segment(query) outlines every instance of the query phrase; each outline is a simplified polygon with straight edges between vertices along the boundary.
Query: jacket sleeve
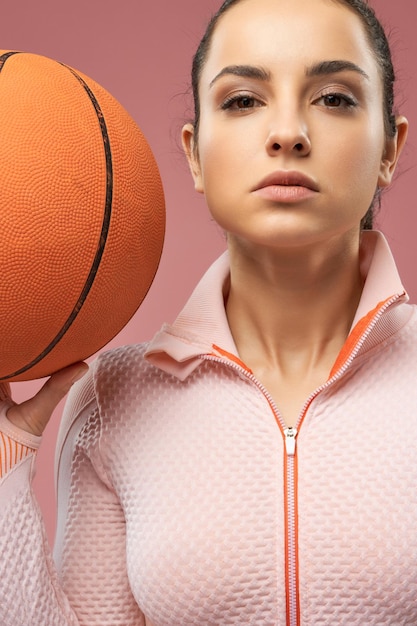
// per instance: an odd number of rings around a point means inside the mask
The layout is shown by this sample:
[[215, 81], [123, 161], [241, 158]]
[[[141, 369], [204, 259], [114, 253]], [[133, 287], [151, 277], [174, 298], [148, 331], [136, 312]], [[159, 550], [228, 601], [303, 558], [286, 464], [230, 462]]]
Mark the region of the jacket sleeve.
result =
[[21, 430], [9, 422], [6, 415], [8, 409], [14, 404], [10, 395], [10, 387], [7, 383], [1, 382], [0, 385], [0, 480], [16, 465], [26, 457], [35, 453], [39, 446], [41, 441], [41, 437], [37, 437]]
[[78, 621], [68, 602], [62, 589], [51, 557], [49, 547], [40, 512], [31, 487], [31, 482], [34, 472], [34, 462], [35, 454], [31, 454], [15, 465], [3, 478], [0, 483], [0, 621], [3, 626], [50, 626], [78, 626]]
[[17, 464], [5, 475], [0, 484], [0, 625], [5, 626], [98, 626], [143, 626], [145, 621], [130, 589], [126, 568], [125, 522], [122, 507], [108, 480], [99, 459], [100, 420], [91, 391], [91, 378], [80, 382], [72, 392], [64, 414], [57, 453], [58, 523], [55, 550], [55, 563], [51, 555], [41, 515], [31, 486], [34, 470], [34, 455], [30, 455]]

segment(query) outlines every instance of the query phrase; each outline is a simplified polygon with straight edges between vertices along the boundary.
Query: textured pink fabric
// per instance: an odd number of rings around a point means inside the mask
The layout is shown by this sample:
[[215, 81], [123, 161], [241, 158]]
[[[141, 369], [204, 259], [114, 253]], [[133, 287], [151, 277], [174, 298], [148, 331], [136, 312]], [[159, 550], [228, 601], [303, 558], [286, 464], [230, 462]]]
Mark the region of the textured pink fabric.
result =
[[[88, 375], [71, 392], [63, 420], [57, 454], [59, 520], [55, 556], [59, 575], [54, 572], [43, 536], [42, 525], [30, 488], [31, 459], [15, 467], [0, 484], [0, 624], [7, 626], [144, 626], [166, 626], [287, 625], [286, 596], [284, 481], [285, 445], [278, 411], [257, 381], [238, 363], [219, 355], [212, 344], [237, 356], [222, 307], [222, 285], [228, 285], [226, 256], [213, 265], [175, 324], [164, 328], [149, 346], [127, 346], [100, 356]], [[384, 240], [372, 232], [365, 238], [363, 250], [369, 272], [364, 293], [367, 302], [364, 314], [381, 302], [387, 302], [355, 337], [355, 346], [347, 345], [346, 359], [324, 389], [314, 396], [299, 428], [294, 460], [297, 478], [299, 599], [301, 626], [412, 626], [417, 624], [417, 455], [414, 448], [417, 437], [417, 310], [407, 302]]]

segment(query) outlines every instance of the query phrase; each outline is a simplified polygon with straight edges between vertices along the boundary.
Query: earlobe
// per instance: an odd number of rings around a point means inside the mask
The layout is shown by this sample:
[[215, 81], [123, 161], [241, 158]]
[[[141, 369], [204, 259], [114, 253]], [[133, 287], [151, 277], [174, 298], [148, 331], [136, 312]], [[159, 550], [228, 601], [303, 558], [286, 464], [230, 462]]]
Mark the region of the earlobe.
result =
[[402, 116], [396, 119], [397, 132], [395, 136], [387, 140], [381, 165], [378, 181], [378, 187], [383, 188], [388, 186], [391, 182], [401, 153], [406, 142], [408, 131], [408, 120]]
[[182, 144], [194, 182], [194, 185], [197, 192], [204, 193], [204, 188], [203, 188], [201, 172], [197, 150], [195, 144], [195, 132], [194, 127], [190, 122], [182, 128]]

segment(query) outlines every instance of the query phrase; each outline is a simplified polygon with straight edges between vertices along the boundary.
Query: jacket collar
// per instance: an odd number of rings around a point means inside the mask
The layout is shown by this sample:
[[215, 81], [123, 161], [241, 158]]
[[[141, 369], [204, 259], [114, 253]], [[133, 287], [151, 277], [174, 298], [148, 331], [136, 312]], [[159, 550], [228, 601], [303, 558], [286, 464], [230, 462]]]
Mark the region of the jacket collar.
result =
[[[226, 251], [209, 269], [199, 283], [185, 306], [173, 324], [164, 324], [148, 346], [145, 356], [152, 364], [184, 381], [198, 365], [202, 355], [218, 354], [218, 346], [222, 355], [229, 354], [234, 360], [238, 360], [238, 353], [228, 325], [224, 304], [229, 286], [229, 257]], [[367, 322], [371, 313], [395, 296], [403, 301], [407, 298], [393, 258], [385, 237], [378, 231], [366, 231], [362, 233], [361, 248], [361, 273], [366, 277], [360, 302], [351, 329], [352, 335]]]

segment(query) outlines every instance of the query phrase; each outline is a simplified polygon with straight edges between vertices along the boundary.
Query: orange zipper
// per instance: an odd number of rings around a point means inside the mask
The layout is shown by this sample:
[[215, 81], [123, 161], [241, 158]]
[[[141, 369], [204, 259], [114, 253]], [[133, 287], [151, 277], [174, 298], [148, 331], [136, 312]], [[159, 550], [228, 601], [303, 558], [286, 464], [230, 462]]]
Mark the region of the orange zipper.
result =
[[213, 344], [214, 353], [210, 355], [201, 355], [201, 359], [217, 361], [237, 370], [254, 383], [267, 399], [282, 436], [284, 444], [284, 503], [285, 525], [285, 561], [286, 583], [286, 626], [301, 626], [299, 587], [298, 505], [298, 473], [297, 450], [297, 437], [310, 405], [316, 396], [340, 379], [350, 365], [368, 336], [384, 312], [393, 304], [403, 298], [404, 294], [398, 294], [378, 304], [367, 316], [361, 319], [351, 333], [350, 340], [346, 342], [331, 372], [328, 380], [314, 391], [307, 399], [301, 411], [295, 427], [287, 427], [273, 399], [267, 390], [256, 378], [251, 370], [239, 359]]

